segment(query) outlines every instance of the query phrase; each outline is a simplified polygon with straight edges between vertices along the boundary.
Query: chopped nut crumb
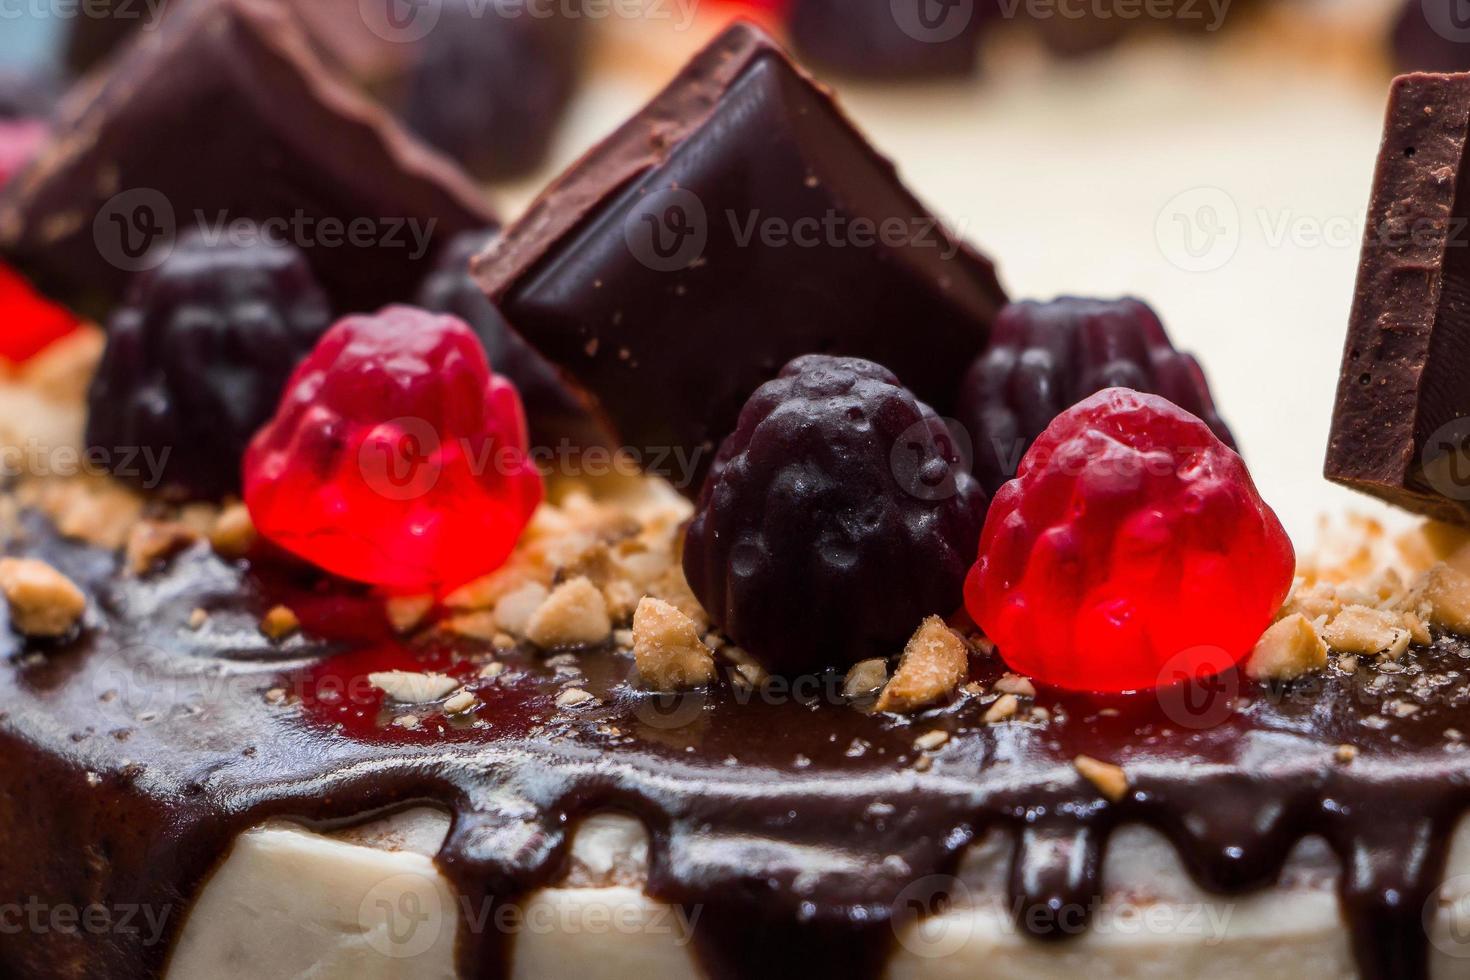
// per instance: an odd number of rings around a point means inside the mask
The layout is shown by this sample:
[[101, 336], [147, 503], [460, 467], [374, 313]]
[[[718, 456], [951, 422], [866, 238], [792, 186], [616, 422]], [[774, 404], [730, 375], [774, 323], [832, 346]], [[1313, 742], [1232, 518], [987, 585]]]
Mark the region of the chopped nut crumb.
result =
[[272, 688], [266, 692], [265, 699], [269, 704], [278, 705], [285, 703], [288, 697], [288, 693], [286, 689], [282, 688]]
[[1427, 604], [1429, 617], [1433, 624], [1458, 635], [1465, 636], [1470, 635], [1470, 576], [1446, 564], [1439, 564], [1428, 572], [1422, 591], [1423, 600]]
[[12, 624], [23, 635], [40, 638], [58, 638], [69, 634], [81, 619], [87, 604], [86, 596], [71, 580], [44, 561], [33, 559], [0, 558], [0, 586], [9, 604]]
[[500, 662], [491, 662], [483, 666], [479, 672], [479, 677], [487, 679], [494, 679], [503, 673], [505, 669], [505, 664]]
[[588, 692], [579, 688], [567, 688], [560, 693], [554, 701], [559, 707], [577, 707], [597, 702], [596, 698]]
[[999, 694], [1011, 694], [1020, 697], [1035, 698], [1036, 690], [1031, 680], [1022, 676], [1011, 673], [1006, 673], [994, 683], [993, 689]]
[[1085, 755], [1079, 755], [1074, 760], [1074, 766], [1079, 773], [1096, 787], [1106, 799], [1116, 803], [1125, 798], [1129, 790], [1129, 782], [1125, 771], [1119, 766], [1103, 762]]
[[[622, 628], [613, 631], [613, 640], [616, 645], [622, 649], [631, 650], [634, 643], [634, 639], [633, 630], [626, 628]], [[706, 641], [708, 646], [708, 637]]]
[[536, 645], [545, 649], [567, 646], [593, 645], [604, 642], [611, 634], [612, 626], [603, 594], [587, 578], [575, 578], [558, 586], [536, 610], [526, 625], [526, 636]]
[[669, 603], [693, 620], [701, 632], [707, 631], [711, 625], [708, 614], [690, 589], [681, 566], [675, 564], [649, 586], [648, 593]]
[[370, 673], [368, 677], [369, 683], [383, 691], [395, 702], [409, 704], [418, 704], [439, 700], [459, 687], [459, 682], [448, 676], [437, 673], [424, 673], [396, 670]]
[[1014, 717], [1019, 709], [1019, 700], [1014, 694], [1005, 694], [998, 698], [995, 702], [991, 704], [983, 717], [983, 721], [987, 724], [994, 725], [1008, 720]]
[[1355, 746], [1344, 744], [1338, 746], [1335, 752], [1335, 757], [1336, 761], [1344, 765], [1349, 764], [1357, 758], [1358, 750]]
[[953, 693], [964, 678], [968, 665], [968, 650], [963, 640], [947, 627], [940, 617], [930, 616], [920, 627], [907, 644], [898, 668], [880, 696], [876, 706], [878, 711], [908, 713], [933, 704]]
[[462, 689], [444, 701], [443, 709], [448, 714], [461, 714], [472, 710], [479, 702], [477, 697], [469, 691]]
[[925, 752], [937, 750], [946, 744], [950, 739], [950, 734], [945, 731], [936, 729], [928, 732], [916, 739], [914, 743], [914, 748]]
[[515, 638], [509, 634], [503, 633], [497, 633], [491, 640], [492, 646], [496, 649], [502, 651], [514, 649], [517, 645]]
[[434, 598], [428, 594], [418, 596], [397, 596], [389, 598], [385, 604], [385, 612], [391, 627], [398, 634], [406, 634], [418, 627], [434, 607]]
[[497, 637], [504, 635], [498, 626], [492, 611], [482, 610], [452, 616], [441, 624], [441, 628], [446, 632], [459, 637], [485, 642], [494, 643]]
[[261, 632], [270, 639], [277, 641], [284, 639], [300, 629], [300, 622], [296, 614], [286, 606], [276, 606], [267, 612], [260, 625]]
[[850, 700], [865, 698], [875, 694], [882, 689], [888, 680], [887, 661], [881, 658], [874, 658], [861, 661], [851, 667], [845, 677], [842, 692], [844, 697]]
[[1334, 650], [1362, 655], [1378, 655], [1390, 660], [1398, 659], [1407, 649], [1410, 641], [1409, 630], [1403, 626], [1401, 617], [1396, 614], [1362, 605], [1347, 606], [1328, 624], [1324, 633], [1324, 639]]
[[715, 680], [716, 670], [713, 655], [700, 638], [700, 631], [692, 620], [666, 601], [646, 596], [638, 603], [633, 622], [634, 654], [638, 673], [644, 686], [655, 691], [676, 691], [704, 686]]
[[918, 772], [923, 773], [929, 772], [933, 766], [933, 756], [926, 754], [922, 754], [913, 762], [913, 769]]
[[188, 622], [189, 628], [196, 631], [200, 629], [207, 623], [209, 616], [208, 612], [202, 608], [195, 608], [191, 613]]
[[495, 603], [493, 615], [494, 620], [500, 630], [517, 636], [525, 636], [532, 616], [547, 599], [550, 593], [547, 587], [538, 582], [530, 581], [506, 593]]
[[179, 523], [149, 520], [143, 520], [134, 525], [129, 533], [125, 551], [126, 566], [133, 575], [142, 575], [150, 571], [155, 565], [172, 557], [191, 545], [198, 539], [193, 530]]
[[405, 714], [395, 718], [392, 723], [395, 726], [410, 730], [414, 730], [420, 728], [420, 720], [418, 716], [414, 714]]
[[237, 559], [245, 557], [253, 547], [256, 539], [256, 531], [247, 508], [241, 503], [233, 503], [226, 506], [219, 514], [209, 534], [210, 544], [216, 553], [227, 559]]
[[1248, 658], [1244, 668], [1247, 676], [1260, 680], [1292, 680], [1326, 667], [1328, 660], [1328, 647], [1311, 623], [1302, 614], [1292, 614], [1280, 620], [1267, 629]]

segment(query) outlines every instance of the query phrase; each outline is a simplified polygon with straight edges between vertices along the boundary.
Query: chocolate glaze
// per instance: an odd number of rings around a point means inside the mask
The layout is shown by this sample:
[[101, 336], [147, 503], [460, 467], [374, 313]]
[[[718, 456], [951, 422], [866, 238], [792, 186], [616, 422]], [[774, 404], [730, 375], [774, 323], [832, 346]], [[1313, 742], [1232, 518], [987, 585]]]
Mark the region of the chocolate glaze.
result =
[[[0, 819], [0, 899], [143, 904], [170, 912], [168, 939], [181, 927], [188, 904], [239, 831], [275, 814], [330, 824], [409, 803], [437, 803], [455, 817], [437, 863], [473, 909], [483, 899], [510, 900], [555, 879], [565, 866], [569, 832], [585, 814], [612, 807], [640, 816], [652, 833], [650, 894], [700, 909], [694, 948], [711, 977], [878, 978], [910, 883], [954, 871], [963, 848], [991, 827], [1017, 833], [1011, 887], [1020, 923], [1040, 937], [1060, 938], [1101, 891], [1101, 863], [1111, 832], [1125, 821], [1154, 826], [1175, 843], [1189, 872], [1212, 893], [1242, 894], [1271, 885], [1300, 837], [1321, 834], [1343, 862], [1342, 902], [1364, 978], [1424, 978], [1427, 946], [1419, 915], [1440, 881], [1453, 823], [1470, 804], [1470, 761], [1444, 731], [1470, 722], [1470, 646], [1445, 639], [1406, 654], [1399, 674], [1329, 672], [1275, 691], [1230, 675], [1193, 693], [1096, 698], [1041, 692], [1051, 723], [983, 726], [981, 704], [968, 699], [910, 721], [868, 714], [807, 688], [802, 699], [761, 699], [722, 681], [712, 692], [663, 701], [629, 686], [630, 656], [613, 650], [587, 652], [577, 684], [602, 700], [576, 713], [555, 707], [556, 671], [534, 654], [515, 651], [497, 682], [475, 682], [485, 704], [466, 722], [431, 715], [417, 731], [390, 726], [365, 673], [389, 667], [438, 669], [473, 678], [472, 650], [391, 643], [369, 596], [265, 565], [227, 564], [199, 546], [147, 580], [120, 576], [114, 555], [61, 540], [44, 520], [27, 514], [8, 553], [42, 555], [84, 587], [93, 603], [81, 633], [68, 643], [28, 646], [0, 625]], [[0, 974], [38, 978], [86, 975], [126, 980], [154, 976], [165, 967], [169, 945], [120, 934], [105, 941], [51, 931], [10, 937], [0, 947]], [[509, 941], [464, 925], [461, 949], [465, 977], [505, 977]], [[1115, 805], [1078, 777], [1069, 762], [1080, 752], [1125, 766], [1132, 791]], [[335, 647], [307, 637], [271, 646], [256, 631], [263, 610], [285, 599], [314, 634], [336, 634]], [[954, 733], [926, 772], [915, 768], [914, 736], [937, 727]], [[1379, 709], [1396, 698], [1423, 705], [1406, 718]], [[1001, 664], [977, 658], [976, 679], [992, 679]], [[1343, 742], [1361, 750], [1351, 766], [1333, 759]], [[199, 632], [185, 626], [195, 607], [212, 614]], [[294, 692], [281, 704], [265, 697], [273, 687]]]

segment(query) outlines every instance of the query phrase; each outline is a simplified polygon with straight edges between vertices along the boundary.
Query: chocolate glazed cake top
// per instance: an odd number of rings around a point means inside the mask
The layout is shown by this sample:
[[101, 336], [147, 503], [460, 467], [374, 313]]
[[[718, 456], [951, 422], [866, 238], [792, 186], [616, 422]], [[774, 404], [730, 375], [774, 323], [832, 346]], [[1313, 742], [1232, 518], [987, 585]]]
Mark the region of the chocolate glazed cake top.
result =
[[[1428, 951], [1420, 914], [1440, 882], [1452, 827], [1470, 803], [1470, 759], [1445, 743], [1446, 727], [1470, 724], [1469, 647], [1445, 638], [1404, 656], [1401, 674], [1379, 674], [1372, 685], [1335, 671], [1276, 691], [1231, 676], [1199, 703], [1140, 696], [1105, 699], [1042, 694], [1054, 717], [1047, 725], [983, 725], [973, 699], [920, 718], [953, 736], [926, 772], [916, 769], [913, 724], [856, 710], [814, 687], [796, 699], [755, 698], [727, 684], [666, 703], [630, 684], [631, 656], [607, 650], [579, 658], [598, 705], [574, 714], [556, 708], [552, 666], [524, 651], [501, 656], [513, 668], [479, 692], [483, 705], [464, 720], [433, 719], [414, 731], [384, 724], [368, 671], [397, 667], [475, 676], [469, 649], [410, 649], [391, 643], [370, 598], [277, 570], [226, 563], [200, 546], [146, 580], [120, 575], [114, 555], [60, 539], [44, 519], [28, 514], [11, 552], [44, 557], [87, 590], [93, 606], [78, 640], [42, 648], [0, 631], [0, 815], [9, 843], [0, 853], [0, 894], [169, 910], [169, 937], [150, 946], [144, 934], [97, 937], [53, 931], [0, 945], [0, 974], [41, 978], [77, 975], [140, 978], [159, 974], [190, 902], [240, 831], [273, 815], [332, 823], [418, 802], [446, 807], [455, 819], [437, 862], [470, 908], [518, 897], [557, 878], [567, 857], [569, 831], [587, 813], [614, 807], [639, 816], [652, 832], [650, 893], [700, 910], [694, 949], [711, 977], [878, 978], [890, 948], [895, 901], [913, 881], [954, 871], [964, 848], [990, 827], [1016, 831], [1011, 883], [1020, 923], [1042, 937], [1064, 933], [1063, 920], [1100, 896], [1102, 857], [1112, 830], [1128, 821], [1154, 826], [1174, 842], [1191, 874], [1213, 893], [1240, 894], [1272, 885], [1298, 838], [1320, 834], [1342, 860], [1341, 896], [1363, 977], [1425, 977]], [[465, 977], [507, 976], [509, 939], [464, 923], [460, 963]], [[283, 600], [297, 610], [312, 636], [336, 629], [335, 648], [302, 638], [272, 647], [257, 632], [262, 612]], [[1124, 765], [1132, 783], [1125, 799], [1108, 803], [1070, 765], [1080, 752]], [[1379, 708], [1415, 694], [1425, 704], [1407, 718]], [[1349, 741], [1361, 751], [1351, 766], [1334, 761], [1335, 747]], [[994, 658], [975, 667], [981, 681], [1003, 669]], [[197, 633], [186, 625], [197, 607], [211, 614]]]

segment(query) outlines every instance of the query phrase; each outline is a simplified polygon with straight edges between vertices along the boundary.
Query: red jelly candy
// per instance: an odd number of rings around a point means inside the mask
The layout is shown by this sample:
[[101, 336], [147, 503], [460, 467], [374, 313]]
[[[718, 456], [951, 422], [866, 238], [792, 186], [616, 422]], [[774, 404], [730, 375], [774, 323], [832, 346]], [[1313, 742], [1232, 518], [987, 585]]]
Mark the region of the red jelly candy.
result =
[[244, 460], [245, 500], [259, 533], [275, 544], [337, 575], [399, 591], [444, 591], [501, 566], [542, 498], [542, 481], [527, 454], [526, 424], [519, 396], [511, 383], [492, 373], [481, 343], [461, 320], [406, 307], [388, 307], [376, 315], [348, 317], [330, 329], [292, 376], [274, 418], [255, 437]]
[[1231, 667], [1249, 653], [1280, 607], [1294, 577], [1295, 553], [1277, 517], [1261, 499], [1241, 458], [1222, 443], [1202, 421], [1162, 398], [1115, 387], [1092, 396], [1056, 418], [1025, 455], [1016, 478], [1002, 487], [991, 504], [981, 541], [980, 558], [966, 582], [966, 606], [1011, 668], [1052, 686], [1079, 691], [1114, 692], [1149, 689], [1187, 677], [1208, 677]]
[[0, 320], [4, 325], [0, 330], [0, 359], [16, 363], [28, 360], [78, 327], [78, 320], [69, 310], [50, 301], [39, 293], [23, 278], [5, 265], [0, 264]]

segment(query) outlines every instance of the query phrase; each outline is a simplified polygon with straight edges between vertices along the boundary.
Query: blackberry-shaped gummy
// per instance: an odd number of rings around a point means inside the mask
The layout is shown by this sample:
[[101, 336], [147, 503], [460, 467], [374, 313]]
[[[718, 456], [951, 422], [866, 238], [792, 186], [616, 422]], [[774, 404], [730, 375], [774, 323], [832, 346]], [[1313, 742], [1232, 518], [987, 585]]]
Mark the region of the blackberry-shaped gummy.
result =
[[1137, 299], [1102, 300], [1066, 297], [1047, 302], [1028, 301], [1009, 304], [997, 316], [988, 345], [964, 378], [957, 414], [973, 441], [976, 474], [991, 495], [1014, 476], [1025, 451], [1057, 416], [1087, 397], [1106, 388], [1119, 387], [1160, 395], [1204, 421], [1218, 438], [1234, 449], [1231, 433], [1217, 413], [1203, 372], [1194, 357], [1174, 349], [1157, 314]]
[[[272, 416], [289, 375], [331, 323], [329, 304], [299, 249], [258, 239], [255, 244], [210, 243], [197, 233], [184, 236], [162, 264], [137, 276], [124, 303], [109, 320], [107, 348], [89, 394], [88, 444], [104, 452], [117, 475], [176, 496], [210, 499], [239, 493], [241, 458], [254, 432]], [[151, 485], [161, 474], [162, 486]]]
[[452, 315], [468, 324], [480, 338], [494, 371], [512, 382], [520, 394], [527, 416], [533, 445], [554, 446], [563, 438], [576, 447], [602, 442], [594, 422], [581, 400], [563, 383], [556, 369], [517, 334], [472, 278], [469, 271], [470, 260], [485, 249], [499, 233], [497, 229], [461, 233], [447, 244], [436, 266], [420, 287], [416, 305], [430, 311]]
[[719, 449], [687, 534], [683, 564], [691, 587], [713, 619], [736, 642], [773, 672], [788, 674], [846, 665], [895, 652], [927, 614], [947, 615], [959, 607], [964, 577], [976, 554], [987, 501], [984, 492], [962, 464], [946, 425], [883, 367], [863, 359], [810, 355], [794, 360], [746, 402], [736, 430]]
[[409, 81], [404, 117], [409, 127], [426, 141], [457, 160], [474, 175], [487, 181], [527, 175], [543, 162], [556, 127], [576, 86], [584, 47], [581, 17], [529, 15], [523, 4], [492, 0], [487, 10], [460, 0], [445, 0], [437, 26], [426, 39]]

